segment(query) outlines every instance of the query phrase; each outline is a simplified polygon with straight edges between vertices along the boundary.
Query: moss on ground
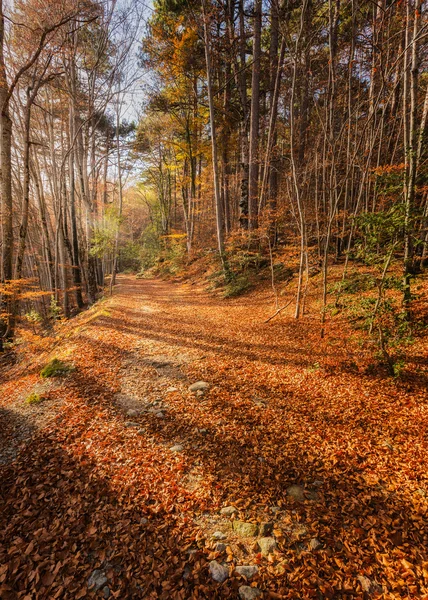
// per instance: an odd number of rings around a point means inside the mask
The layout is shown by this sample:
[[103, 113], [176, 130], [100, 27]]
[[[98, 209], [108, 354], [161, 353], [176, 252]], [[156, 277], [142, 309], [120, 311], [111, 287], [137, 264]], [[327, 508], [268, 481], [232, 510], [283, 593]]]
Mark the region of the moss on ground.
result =
[[39, 394], [35, 392], [32, 392], [25, 400], [26, 403], [32, 405], [37, 405], [41, 403], [45, 398]]
[[44, 367], [40, 373], [40, 376], [43, 378], [56, 377], [65, 375], [74, 369], [72, 366], [66, 364], [60, 360], [56, 358], [54, 358]]

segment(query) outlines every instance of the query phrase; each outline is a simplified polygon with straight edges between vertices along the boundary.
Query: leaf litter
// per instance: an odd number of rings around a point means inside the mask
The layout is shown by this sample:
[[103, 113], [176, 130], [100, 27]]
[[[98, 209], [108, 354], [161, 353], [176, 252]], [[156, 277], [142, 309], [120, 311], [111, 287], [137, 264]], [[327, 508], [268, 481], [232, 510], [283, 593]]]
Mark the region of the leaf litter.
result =
[[[338, 365], [345, 355], [361, 366], [365, 359], [360, 349], [351, 347], [344, 329], [330, 330], [327, 340], [320, 341], [316, 323], [307, 318], [298, 323], [283, 315], [280, 320], [263, 323], [270, 309], [267, 294], [255, 293], [245, 300], [220, 301], [188, 285], [122, 278], [118, 293], [104, 304], [109, 308], [96, 318], [81, 316], [66, 325], [57, 357], [72, 356], [75, 369], [51, 391], [50, 416], [36, 428], [31, 426], [39, 408], [27, 408], [24, 417], [32, 434], [0, 470], [0, 598], [76, 598], [98, 597], [166, 599], [238, 598], [243, 585], [257, 586], [266, 598], [423, 598], [428, 594], [427, 467], [427, 395], [418, 378], [414, 385], [365, 375], [363, 369], [343, 370]], [[14, 414], [31, 386], [37, 385], [39, 366], [47, 356], [37, 358], [33, 371], [17, 366], [0, 386], [1, 410]], [[220, 584], [209, 573], [212, 560], [226, 568], [228, 577]], [[248, 583], [234, 568], [244, 565], [258, 569]], [[187, 388], [197, 380], [210, 383], [206, 391], [191, 393]], [[258, 541], [262, 535], [271, 551], [263, 555]], [[104, 587], [91, 586], [92, 581], [100, 581]], [[238, 532], [258, 532], [252, 537]]]

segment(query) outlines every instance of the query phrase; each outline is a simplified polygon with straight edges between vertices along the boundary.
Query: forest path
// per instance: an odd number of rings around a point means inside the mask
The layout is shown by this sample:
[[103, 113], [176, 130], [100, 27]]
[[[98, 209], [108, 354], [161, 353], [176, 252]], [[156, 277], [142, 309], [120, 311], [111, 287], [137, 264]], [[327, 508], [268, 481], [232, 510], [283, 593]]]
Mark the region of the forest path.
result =
[[[101, 597], [166, 599], [238, 598], [239, 587], [248, 583], [232, 569], [237, 565], [259, 566], [253, 582], [267, 598], [341, 598], [343, 594], [392, 598], [422, 597], [426, 590], [427, 492], [426, 392], [420, 387], [404, 390], [394, 382], [364, 375], [342, 332], [320, 343], [317, 324], [309, 320], [297, 324], [289, 317], [263, 323], [273, 311], [269, 294], [253, 294], [247, 298], [224, 301], [190, 285], [121, 277], [115, 294], [69, 324], [69, 333], [51, 355], [73, 362], [77, 369], [49, 391], [45, 405], [55, 408], [49, 419], [35, 430], [11, 464], [0, 468], [0, 598], [78, 598]], [[2, 411], [14, 411], [37, 380], [40, 364], [35, 365], [1, 385]], [[213, 581], [207, 565], [212, 558], [227, 566], [229, 576], [222, 584]], [[242, 529], [219, 510], [232, 504], [238, 510], [234, 519], [259, 525]], [[261, 555], [256, 539], [268, 536], [277, 549], [268, 558]], [[200, 379], [211, 387], [203, 396], [188, 392], [188, 386]], [[225, 537], [225, 547], [217, 546], [213, 534], [220, 531]]]

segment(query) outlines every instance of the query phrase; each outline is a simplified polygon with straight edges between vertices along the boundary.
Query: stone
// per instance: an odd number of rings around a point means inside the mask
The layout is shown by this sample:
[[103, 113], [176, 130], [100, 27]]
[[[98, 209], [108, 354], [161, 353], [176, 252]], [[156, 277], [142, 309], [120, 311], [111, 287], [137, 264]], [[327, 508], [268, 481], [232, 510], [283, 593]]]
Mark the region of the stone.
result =
[[217, 531], [213, 533], [211, 537], [215, 540], [223, 540], [227, 538], [227, 537], [223, 532]]
[[243, 600], [255, 600], [255, 599], [260, 597], [261, 595], [261, 591], [257, 588], [252, 587], [248, 586], [240, 586], [238, 591], [239, 593], [239, 597]]
[[175, 387], [168, 387], [166, 391], [167, 393], [171, 393], [179, 391], [179, 389]]
[[205, 392], [209, 389], [210, 385], [209, 383], [203, 381], [199, 381], [189, 386], [188, 390], [193, 393], [196, 392], [200, 391]]
[[231, 516], [237, 513], [239, 511], [233, 506], [227, 506], [222, 508], [221, 507], [220, 513], [221, 515], [226, 516]]
[[364, 592], [369, 593], [372, 591], [373, 586], [372, 582], [368, 577], [360, 575], [361, 576], [357, 576], [358, 581], [359, 581]]
[[304, 491], [302, 487], [298, 485], [292, 485], [287, 488], [287, 495], [295, 500], [299, 502], [303, 502], [305, 500]]
[[217, 542], [215, 546], [215, 551], [221, 553], [225, 551], [226, 549], [226, 545], [224, 543], [218, 542]]
[[126, 421], [128, 422], [125, 422], [125, 427], [130, 428], [135, 428], [140, 427], [140, 424], [135, 422], [130, 421]]
[[262, 537], [268, 537], [272, 533], [274, 524], [272, 523], [274, 522], [261, 522], [259, 528], [259, 535]]
[[139, 411], [135, 409], [129, 409], [126, 414], [130, 417], [136, 417], [138, 416], [140, 411]]
[[245, 522], [241, 521], [233, 521], [233, 528], [239, 536], [246, 537], [256, 537], [258, 534], [258, 525], [254, 523]]
[[209, 567], [210, 573], [213, 580], [219, 583], [223, 583], [229, 576], [229, 570], [225, 567], [216, 561], [214, 560], [210, 562]]
[[97, 569], [91, 573], [87, 583], [89, 589], [99, 590], [103, 588], [108, 582], [106, 575], [103, 570]]
[[361, 576], [357, 576], [357, 580], [359, 581], [364, 592], [371, 595], [380, 594], [384, 591], [382, 586], [363, 575], [359, 575]]
[[183, 447], [182, 445], [178, 444], [175, 445], [170, 448], [170, 450], [171, 452], [178, 453], [182, 452], [184, 448]]
[[149, 520], [145, 517], [142, 517], [140, 520], [140, 524], [143, 525], [147, 525], [148, 521]]
[[196, 392], [196, 396], [200, 397], [200, 398], [204, 396], [204, 392], [203, 390], [199, 390]]
[[165, 418], [164, 417], [164, 413], [160, 411], [155, 413], [156, 418], [161, 419]]
[[272, 553], [275, 549], [276, 551], [277, 545], [275, 539], [272, 537], [265, 537], [258, 540], [258, 544], [260, 548], [262, 555], [267, 556]]
[[245, 577], [246, 579], [250, 579], [255, 575], [258, 573], [258, 567], [253, 565], [249, 565], [247, 566], [237, 566], [235, 569], [238, 574]]
[[103, 593], [103, 597], [106, 599], [108, 599], [110, 596], [111, 595], [110, 590], [108, 586], [105, 586], [102, 591]]
[[313, 538], [309, 541], [308, 548], [311, 551], [315, 551], [321, 548], [322, 547], [322, 543], [316, 538]]
[[137, 433], [140, 435], [145, 435], [146, 431], [144, 428], [139, 428], [141, 429], [138, 429]]

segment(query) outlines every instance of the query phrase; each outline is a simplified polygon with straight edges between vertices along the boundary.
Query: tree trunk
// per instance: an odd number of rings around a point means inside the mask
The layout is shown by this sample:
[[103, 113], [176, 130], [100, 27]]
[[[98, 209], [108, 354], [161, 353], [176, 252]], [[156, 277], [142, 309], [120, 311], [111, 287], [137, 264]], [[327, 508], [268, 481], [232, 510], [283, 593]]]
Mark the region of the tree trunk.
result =
[[207, 22], [208, 17], [205, 12], [205, 6], [204, 1], [202, 2], [203, 16], [204, 38], [207, 77], [208, 97], [209, 103], [210, 125], [212, 152], [212, 160], [214, 183], [214, 191], [216, 214], [216, 223], [218, 250], [224, 266], [224, 220], [221, 199], [220, 184], [218, 162], [216, 133], [215, 120], [214, 100], [212, 86], [212, 75], [211, 64], [209, 26]]
[[250, 119], [249, 160], [249, 228], [253, 229], [257, 228], [258, 222], [258, 179], [259, 175], [258, 152], [259, 123], [260, 103], [260, 79], [261, 45], [262, 13], [262, 0], [255, 0], [254, 13], [253, 65], [252, 70], [251, 114]]
[[[13, 279], [13, 218], [11, 148], [12, 140], [12, 123], [9, 113], [9, 91], [7, 82], [4, 55], [4, 25], [3, 0], [0, 0], [0, 179], [2, 247], [0, 284], [7, 284]], [[12, 339], [14, 331], [14, 318], [11, 312], [11, 304], [10, 297], [0, 293], [0, 314], [6, 314], [0, 318], [0, 352], [3, 351], [3, 340]]]

